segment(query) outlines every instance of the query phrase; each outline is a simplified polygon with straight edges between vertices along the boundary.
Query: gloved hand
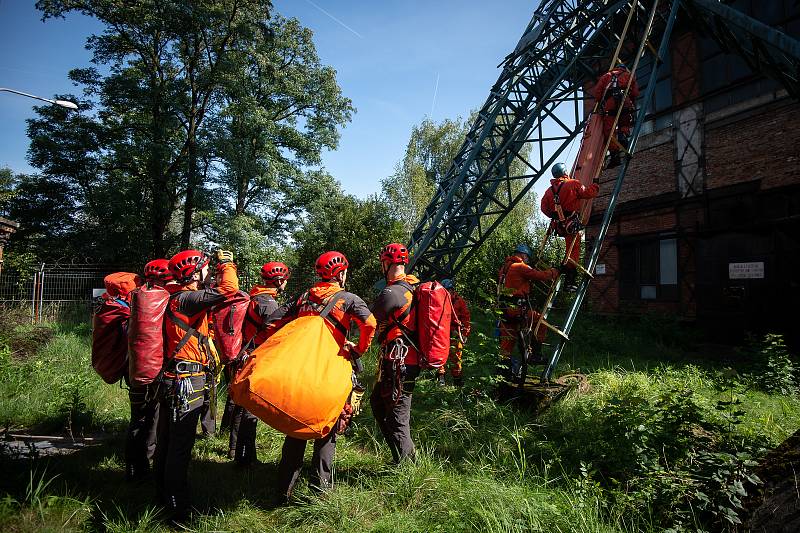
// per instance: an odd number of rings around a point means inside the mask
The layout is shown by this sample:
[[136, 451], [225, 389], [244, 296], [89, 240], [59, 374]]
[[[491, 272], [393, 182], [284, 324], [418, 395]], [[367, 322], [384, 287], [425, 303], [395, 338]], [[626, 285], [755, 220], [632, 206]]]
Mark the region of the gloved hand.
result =
[[215, 256], [217, 260], [218, 264], [231, 263], [233, 262], [233, 252], [225, 250], [217, 250]]

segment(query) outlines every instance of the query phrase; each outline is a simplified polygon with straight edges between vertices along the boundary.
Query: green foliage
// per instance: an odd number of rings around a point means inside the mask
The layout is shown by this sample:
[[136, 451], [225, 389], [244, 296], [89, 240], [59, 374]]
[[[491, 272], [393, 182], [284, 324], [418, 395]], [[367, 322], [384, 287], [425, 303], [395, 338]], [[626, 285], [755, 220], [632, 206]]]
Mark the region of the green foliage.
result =
[[797, 380], [798, 376], [798, 370], [785, 343], [782, 335], [774, 334], [767, 334], [759, 339], [750, 339], [750, 349], [755, 359], [755, 369], [750, 378], [754, 387], [763, 391], [784, 394], [795, 394], [798, 390]]
[[[319, 192], [317, 170], [323, 149], [336, 149], [339, 136], [337, 128], [349, 121], [354, 107], [342, 94], [333, 70], [319, 61], [310, 31], [294, 20], [274, 15], [269, 0], [187, 2], [183, 0], [130, 2], [110, 0], [41, 0], [36, 3], [45, 20], [78, 12], [97, 20], [105, 31], [86, 40], [96, 67], [74, 69], [69, 75], [85, 96], [61, 95], [79, 104], [79, 112], [68, 112], [56, 106], [37, 107], [37, 117], [28, 121], [29, 159], [41, 175], [19, 178], [13, 187], [14, 197], [0, 205], [22, 223], [24, 229], [15, 239], [22, 250], [46, 261], [67, 257], [90, 257], [99, 262], [128, 264], [166, 255], [193, 242], [202, 246], [224, 242], [286, 244], [290, 226]], [[270, 250], [261, 247], [251, 259]]]
[[404, 157], [396, 166], [395, 173], [381, 181], [383, 195], [392, 207], [392, 216], [402, 223], [405, 235], [403, 240], [407, 241], [416, 226], [420, 221], [438, 185], [445, 177], [470, 125], [459, 118], [454, 120], [446, 119], [438, 124], [427, 118], [419, 124], [413, 127]]
[[310, 207], [309, 213], [294, 236], [299, 245], [295, 252], [296, 258], [296, 267], [293, 275], [300, 287], [305, 288], [314, 282], [314, 263], [321, 253], [331, 250], [341, 251], [347, 257], [350, 265], [347, 283], [349, 290], [367, 299], [373, 294], [373, 284], [382, 277], [378, 255], [381, 249], [387, 243], [402, 240], [402, 228], [399, 223], [390, 217], [391, 207], [375, 196], [362, 200], [350, 195], [346, 195], [332, 187], [326, 194]]
[[[293, 506], [275, 508], [271, 503], [275, 467], [284, 437], [261, 424], [258, 430], [258, 457], [264, 464], [242, 471], [227, 462], [227, 435], [197, 441], [191, 476], [198, 515], [189, 526], [195, 531], [355, 530], [459, 531], [694, 531], [731, 530], [741, 517], [743, 497], [760, 481], [752, 474], [754, 462], [764, 454], [761, 445], [774, 446], [800, 425], [800, 399], [750, 390], [718, 372], [704, 369], [705, 357], [685, 357], [678, 348], [651, 342], [649, 325], [597, 320], [577, 322], [572, 339], [580, 353], [571, 355], [563, 364], [588, 370], [591, 390], [584, 394], [570, 393], [538, 418], [527, 408], [496, 403], [492, 398], [497, 347], [490, 335], [491, 318], [476, 311], [474, 329], [465, 352], [466, 386], [438, 388], [426, 374], [419, 378], [414, 398], [412, 433], [418, 446], [418, 461], [395, 466], [367, 407], [357, 418], [354, 433], [338, 441], [335, 471], [337, 489], [320, 499], [301, 481]], [[124, 483], [120, 438], [51, 461], [46, 458], [10, 463], [0, 484], [7, 497], [0, 501], [0, 529], [14, 531], [56, 529], [151, 530], [167, 530], [152, 506], [150, 491]], [[33, 425], [55, 431], [63, 430], [64, 410], [89, 415], [94, 428], [107, 427], [121, 434], [127, 415], [126, 390], [104, 384], [90, 369], [86, 328], [58, 325], [53, 338], [23, 362], [5, 352], [0, 361], [0, 414], [10, 426]], [[366, 355], [368, 385], [375, 365], [375, 350]], [[48, 463], [50, 475], [30, 474]], [[40, 478], [45, 483], [57, 474], [54, 482], [37, 491]], [[26, 498], [26, 485], [40, 496]], [[26, 405], [12, 401], [25, 393]]]

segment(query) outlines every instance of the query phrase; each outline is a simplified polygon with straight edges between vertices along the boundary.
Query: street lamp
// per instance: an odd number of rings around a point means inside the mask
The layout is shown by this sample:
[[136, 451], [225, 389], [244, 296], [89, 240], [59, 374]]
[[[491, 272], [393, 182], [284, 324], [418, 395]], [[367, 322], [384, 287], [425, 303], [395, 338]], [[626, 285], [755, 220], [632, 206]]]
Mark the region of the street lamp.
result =
[[78, 106], [74, 103], [70, 101], [62, 100], [54, 100], [41, 97], [33, 95], [19, 91], [7, 88], [0, 88], [0, 92], [8, 92], [24, 96], [46, 102], [51, 104], [56, 105], [72, 110], [77, 110]]

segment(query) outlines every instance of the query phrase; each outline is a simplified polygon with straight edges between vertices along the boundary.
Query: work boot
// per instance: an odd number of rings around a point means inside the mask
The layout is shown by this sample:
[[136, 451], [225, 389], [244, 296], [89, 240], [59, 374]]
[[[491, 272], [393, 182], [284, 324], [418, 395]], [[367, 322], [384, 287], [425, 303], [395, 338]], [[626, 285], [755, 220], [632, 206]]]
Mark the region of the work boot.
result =
[[454, 376], [453, 379], [453, 385], [457, 387], [462, 387], [464, 383], [463, 376]]
[[437, 386], [442, 387], [446, 386], [445, 374], [442, 373], [437, 375]]

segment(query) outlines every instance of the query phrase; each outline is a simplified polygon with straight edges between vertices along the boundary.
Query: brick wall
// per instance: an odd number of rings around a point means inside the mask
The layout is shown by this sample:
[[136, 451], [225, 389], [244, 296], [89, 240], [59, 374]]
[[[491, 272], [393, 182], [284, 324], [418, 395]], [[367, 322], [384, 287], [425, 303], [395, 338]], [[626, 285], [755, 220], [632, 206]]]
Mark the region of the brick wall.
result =
[[768, 107], [758, 113], [744, 112], [738, 116], [732, 116], [706, 125], [706, 154], [707, 188], [716, 188], [761, 179], [761, 190], [800, 183], [800, 103], [785, 101]]
[[[676, 191], [676, 180], [674, 166], [674, 142], [668, 141], [636, 152], [635, 157], [630, 161], [626, 175], [617, 205], [634, 200], [647, 198]], [[617, 174], [616, 168], [602, 172], [600, 178], [600, 192], [594, 203], [594, 213], [605, 211], [607, 207]]]

